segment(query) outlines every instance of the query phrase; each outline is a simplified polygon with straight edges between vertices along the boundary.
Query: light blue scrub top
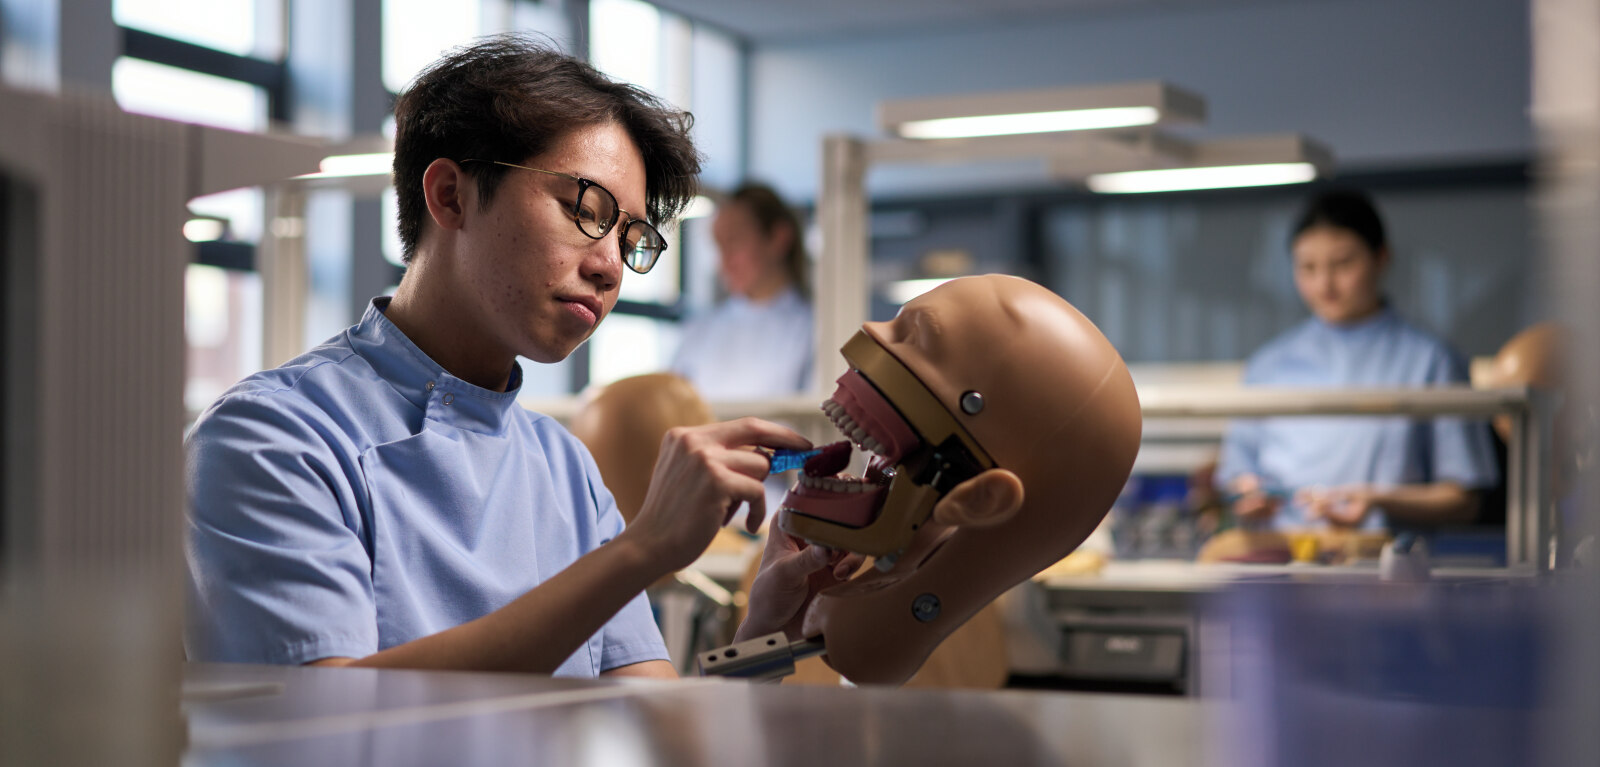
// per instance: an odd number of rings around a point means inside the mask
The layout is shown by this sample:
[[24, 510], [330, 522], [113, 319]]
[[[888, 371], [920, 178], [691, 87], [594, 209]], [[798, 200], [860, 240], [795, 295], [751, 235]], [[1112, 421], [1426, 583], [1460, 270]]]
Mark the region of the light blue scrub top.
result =
[[814, 359], [813, 308], [791, 287], [769, 301], [758, 303], [735, 295], [710, 312], [690, 319], [683, 328], [682, 341], [670, 368], [690, 381], [706, 400], [746, 400], [786, 396], [805, 392], [810, 388]]
[[[521, 368], [514, 371], [509, 392], [493, 392], [456, 379], [431, 360], [382, 315], [389, 299], [376, 299], [359, 324], [279, 368], [258, 373], [233, 386], [200, 417], [186, 439], [189, 512], [187, 536], [189, 603], [184, 641], [191, 660], [296, 664], [331, 656], [360, 657], [462, 624], [500, 608], [619, 534], [625, 525], [586, 448], [559, 424], [516, 404]], [[593, 677], [606, 669], [668, 657], [646, 601], [640, 594], [554, 671], [559, 676]]]
[[[1382, 487], [1449, 480], [1469, 489], [1493, 486], [1498, 480], [1498, 470], [1486, 422], [1452, 417], [1417, 421], [1401, 417], [1339, 417], [1288, 417], [1238, 420], [1229, 425], [1216, 476], [1220, 486], [1243, 474], [1257, 474], [1268, 488], [1291, 493], [1305, 487], [1368, 484]], [[1459, 384], [1469, 381], [1465, 361], [1440, 340], [1406, 323], [1387, 307], [1375, 316], [1352, 326], [1332, 325], [1312, 317], [1277, 337], [1250, 357], [1244, 375], [1244, 385], [1327, 388], [1402, 388]], [[1287, 502], [1273, 519], [1277, 529], [1300, 529], [1319, 526], [1307, 520], [1305, 507]], [[1385, 529], [1388, 525], [1382, 510], [1374, 510], [1361, 525], [1365, 529]]]

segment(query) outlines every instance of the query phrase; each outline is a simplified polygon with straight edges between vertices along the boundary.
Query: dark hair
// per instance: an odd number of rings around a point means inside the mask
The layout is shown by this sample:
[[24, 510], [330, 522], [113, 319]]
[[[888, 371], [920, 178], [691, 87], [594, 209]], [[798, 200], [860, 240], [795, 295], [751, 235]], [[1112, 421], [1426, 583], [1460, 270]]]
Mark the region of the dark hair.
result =
[[808, 261], [801, 224], [798, 216], [783, 200], [773, 188], [760, 182], [746, 181], [723, 199], [723, 204], [739, 203], [752, 214], [763, 236], [771, 236], [780, 226], [787, 226], [792, 234], [790, 246], [784, 257], [784, 267], [790, 283], [803, 297], [808, 297], [807, 269]]
[[[695, 194], [701, 159], [689, 136], [692, 116], [631, 85], [613, 81], [586, 63], [556, 51], [547, 41], [509, 33], [493, 36], [454, 50], [421, 72], [398, 98], [395, 107], [394, 181], [398, 196], [398, 227], [406, 263], [414, 256], [427, 214], [422, 187], [424, 171], [436, 158], [459, 160], [475, 158], [519, 163], [540, 154], [575, 129], [614, 122], [626, 130], [644, 157], [647, 218], [658, 226], [675, 217]], [[509, 168], [489, 163], [470, 163], [462, 169], [479, 183], [480, 207], [489, 205]]]
[[1311, 199], [1297, 221], [1291, 236], [1291, 244], [1309, 229], [1320, 227], [1331, 227], [1347, 230], [1362, 240], [1375, 255], [1388, 246], [1383, 223], [1374, 205], [1366, 194], [1352, 189], [1335, 189], [1320, 193]]

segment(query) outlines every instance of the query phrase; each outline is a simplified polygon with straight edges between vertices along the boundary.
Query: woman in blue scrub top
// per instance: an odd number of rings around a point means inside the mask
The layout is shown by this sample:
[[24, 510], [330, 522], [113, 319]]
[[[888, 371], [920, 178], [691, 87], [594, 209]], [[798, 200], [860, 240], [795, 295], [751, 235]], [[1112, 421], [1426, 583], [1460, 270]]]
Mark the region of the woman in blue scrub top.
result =
[[813, 310], [805, 295], [807, 257], [799, 219], [773, 189], [760, 183], [745, 183], [728, 196], [719, 207], [712, 225], [720, 260], [720, 278], [730, 297], [712, 311], [691, 319], [684, 327], [683, 340], [670, 368], [690, 381], [707, 400], [749, 400], [800, 394], [810, 389], [813, 364]]
[[[1288, 530], [1327, 526], [1372, 530], [1473, 522], [1479, 512], [1479, 490], [1493, 485], [1499, 479], [1488, 429], [1485, 423], [1457, 418], [1415, 420], [1402, 417], [1356, 418], [1348, 417], [1253, 418], [1230, 425], [1217, 472], [1219, 484], [1236, 494], [1233, 511], [1244, 524]], [[1269, 342], [1248, 359], [1244, 385], [1319, 388], [1385, 388], [1459, 385], [1468, 382], [1467, 362], [1443, 341], [1401, 319], [1382, 294], [1382, 280], [1391, 258], [1381, 219], [1369, 199], [1357, 191], [1330, 191], [1313, 199], [1296, 224], [1292, 241], [1294, 284], [1313, 316]]]

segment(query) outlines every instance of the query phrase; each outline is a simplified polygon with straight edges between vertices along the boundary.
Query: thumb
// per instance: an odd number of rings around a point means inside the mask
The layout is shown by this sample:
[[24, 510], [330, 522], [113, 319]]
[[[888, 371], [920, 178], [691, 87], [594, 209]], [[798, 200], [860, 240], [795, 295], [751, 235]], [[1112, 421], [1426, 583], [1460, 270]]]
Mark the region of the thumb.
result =
[[785, 581], [798, 581], [827, 565], [829, 561], [829, 552], [825, 547], [813, 545], [783, 558], [773, 564], [774, 575]]

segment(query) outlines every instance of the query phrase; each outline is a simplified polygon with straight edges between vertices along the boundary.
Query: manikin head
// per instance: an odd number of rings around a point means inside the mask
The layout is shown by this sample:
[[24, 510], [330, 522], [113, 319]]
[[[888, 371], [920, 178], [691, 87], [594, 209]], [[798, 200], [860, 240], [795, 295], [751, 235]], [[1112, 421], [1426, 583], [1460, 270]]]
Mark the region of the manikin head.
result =
[[572, 419], [571, 430], [589, 449], [595, 460], [605, 484], [613, 493], [619, 510], [626, 521], [631, 522], [641, 507], [646, 495], [663, 436], [674, 427], [703, 425], [714, 421], [710, 409], [687, 380], [670, 373], [656, 373], [623, 378], [590, 393]]
[[1352, 191], [1329, 191], [1312, 199], [1295, 226], [1291, 244], [1295, 285], [1302, 299], [1313, 314], [1328, 324], [1341, 325], [1358, 322], [1377, 313], [1382, 308], [1382, 279], [1389, 262], [1390, 254], [1382, 222], [1375, 208], [1365, 195]]
[[[1524, 386], [1545, 390], [1559, 390], [1563, 385], [1566, 350], [1566, 331], [1555, 322], [1543, 322], [1531, 326], [1516, 334], [1501, 347], [1490, 364], [1480, 375], [1476, 383], [1487, 388]], [[1494, 419], [1494, 428], [1503, 440], [1510, 440], [1510, 416], [1501, 415]]]
[[956, 279], [908, 303], [892, 322], [868, 323], [842, 350], [852, 367], [825, 408], [852, 440], [874, 453], [865, 480], [806, 477], [787, 496], [778, 523], [793, 535], [818, 544], [876, 556], [877, 567], [819, 595], [804, 618], [804, 635], [824, 639], [829, 664], [857, 683], [899, 684], [912, 675], [941, 640], [995, 597], [1070, 553], [1095, 528], [1115, 499], [1130, 471], [1140, 440], [1141, 415], [1133, 383], [1118, 353], [1090, 321], [1054, 293], [1020, 278], [993, 275]]

